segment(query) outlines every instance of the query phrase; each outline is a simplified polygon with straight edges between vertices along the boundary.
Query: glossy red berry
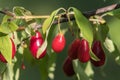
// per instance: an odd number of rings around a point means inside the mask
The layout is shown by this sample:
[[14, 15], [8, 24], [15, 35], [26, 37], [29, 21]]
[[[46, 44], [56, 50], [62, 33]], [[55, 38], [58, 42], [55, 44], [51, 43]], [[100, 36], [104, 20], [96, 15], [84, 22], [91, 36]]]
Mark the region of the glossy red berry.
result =
[[65, 75], [69, 76], [73, 76], [75, 74], [72, 63], [72, 59], [68, 56], [65, 60], [63, 64], [63, 70], [65, 74]]
[[[16, 50], [15, 45], [12, 39], [10, 38], [12, 45], [12, 59], [13, 59], [16, 53]], [[3, 55], [0, 53], [0, 61], [6, 63], [7, 63], [7, 62]]]
[[59, 34], [53, 39], [52, 44], [52, 49], [55, 51], [53, 52], [59, 53], [64, 49], [66, 42], [65, 38], [63, 34]]
[[78, 51], [78, 47], [79, 49], [80, 43], [81, 43], [79, 38], [78, 38], [74, 40], [69, 47], [68, 52], [68, 56], [72, 59], [77, 59]]
[[36, 31], [36, 33], [33, 37], [32, 35], [30, 39], [30, 44], [29, 48], [33, 57], [37, 59], [38, 59], [42, 58], [46, 55], [46, 50], [42, 53], [41, 54], [39, 57], [40, 58], [37, 58], [37, 52], [39, 48], [40, 48], [44, 41], [40, 32]]
[[89, 61], [90, 60], [90, 56], [89, 51], [90, 53], [89, 45], [87, 41], [88, 40], [82, 39], [80, 45], [78, 49], [78, 57], [79, 61], [83, 62], [84, 63]]
[[92, 47], [92, 50], [95, 55], [101, 60], [99, 61], [95, 61], [91, 59], [91, 63], [95, 66], [98, 67], [104, 65], [105, 61], [105, 54], [102, 48], [100, 41], [95, 41]]

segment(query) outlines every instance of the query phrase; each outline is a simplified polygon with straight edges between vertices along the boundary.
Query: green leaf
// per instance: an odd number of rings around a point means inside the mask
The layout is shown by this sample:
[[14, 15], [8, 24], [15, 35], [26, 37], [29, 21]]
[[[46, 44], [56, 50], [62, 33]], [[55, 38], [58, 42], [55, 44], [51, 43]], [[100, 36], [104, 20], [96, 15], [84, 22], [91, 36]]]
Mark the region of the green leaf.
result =
[[88, 74], [86, 75], [92, 78], [94, 74], [94, 69], [93, 71], [92, 66], [90, 62], [88, 62], [85, 69], [85, 73]]
[[49, 33], [48, 38], [47, 42], [48, 40], [47, 52], [49, 56], [52, 52], [51, 47], [52, 47], [51, 44], [52, 46], [52, 41], [54, 37], [58, 32], [58, 27], [56, 25], [52, 25], [50, 30]]
[[51, 27], [56, 15], [59, 11], [63, 9], [64, 8], [60, 8], [56, 10], [52, 12], [52, 13], [49, 18], [47, 18], [44, 22], [42, 27], [43, 33], [46, 33], [45, 40], [41, 47], [38, 49], [37, 54], [37, 59], [47, 47], [48, 43], [47, 39], [48, 39], [49, 32]]
[[109, 30], [108, 26], [106, 24], [102, 24], [97, 26], [98, 30], [97, 33], [96, 33], [98, 38], [102, 43], [106, 41], [105, 40], [108, 34]]
[[0, 74], [1, 74], [5, 71], [6, 67], [6, 64], [0, 61]]
[[39, 57], [45, 50], [47, 46], [47, 38], [39, 49], [38, 48], [37, 54], [37, 58], [39, 58]]
[[91, 46], [93, 40], [93, 36], [92, 27], [88, 19], [85, 17], [83, 15], [79, 10], [73, 7], [71, 8], [73, 9], [76, 22], [83, 36], [84, 39], [85, 37], [86, 41], [87, 39]]
[[107, 21], [107, 23], [109, 27], [109, 33], [110, 37], [113, 42], [113, 44], [114, 42], [120, 52], [120, 36], [119, 38], [120, 30], [119, 32], [120, 28], [119, 26], [120, 20], [120, 19], [113, 17], [112, 18], [108, 18]]
[[108, 38], [106, 38], [104, 44], [105, 48], [111, 53], [115, 51], [115, 48], [113, 43], [112, 40], [111, 40]]
[[91, 58], [95, 61], [99, 61], [100, 59], [91, 51], [93, 50], [90, 50], [90, 54]]
[[[15, 80], [13, 78], [14, 74], [13, 69], [14, 64], [7, 64], [7, 68], [4, 73], [3, 76], [3, 80]], [[15, 75], [16, 75], [16, 74], [15, 73]]]
[[109, 12], [105, 13], [105, 15], [114, 16], [115, 16], [115, 17], [120, 19], [120, 9], [117, 9], [113, 10]]
[[51, 26], [55, 18], [55, 17], [59, 11], [63, 9], [64, 8], [60, 8], [56, 10], [52, 12], [52, 13], [49, 18], [46, 19], [43, 24], [42, 30], [45, 35], [46, 30]]
[[89, 80], [89, 78], [86, 73], [85, 73], [83, 68], [82, 68], [78, 59], [74, 60], [73, 61], [73, 67], [75, 72], [78, 79], [76, 80]]
[[5, 15], [2, 20], [2, 23], [1, 24], [8, 22], [8, 19], [12, 18], [11, 17], [7, 15]]
[[8, 34], [17, 30], [18, 28], [18, 26], [13, 22], [6, 22], [0, 25], [0, 32], [7, 34]]
[[23, 7], [17, 6], [16, 5], [13, 9], [13, 13], [14, 13], [18, 16], [27, 15], [31, 15], [32, 13], [28, 10]]
[[7, 61], [7, 62], [11, 63], [12, 57], [12, 44], [10, 39], [9, 36], [3, 36], [1, 37], [0, 38], [0, 43], [1, 47], [0, 45], [0, 51]]

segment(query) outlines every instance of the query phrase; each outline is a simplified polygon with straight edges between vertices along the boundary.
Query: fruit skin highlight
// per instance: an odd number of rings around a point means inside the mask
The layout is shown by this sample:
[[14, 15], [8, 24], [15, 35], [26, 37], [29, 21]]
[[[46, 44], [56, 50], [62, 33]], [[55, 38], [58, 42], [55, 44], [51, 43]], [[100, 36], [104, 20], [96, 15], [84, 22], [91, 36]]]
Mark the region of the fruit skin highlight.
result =
[[66, 44], [66, 42], [65, 38], [63, 34], [60, 33], [56, 36], [55, 37], [52, 42], [52, 48], [54, 52], [59, 53], [63, 50]]
[[73, 59], [77, 59], [78, 51], [79, 45], [80, 47], [80, 42], [81, 42], [79, 38], [76, 38], [71, 44], [69, 47], [68, 51], [68, 55], [73, 61]]
[[78, 49], [78, 57], [79, 61], [81, 61], [83, 63], [88, 62], [90, 60], [90, 56], [89, 52], [90, 52], [88, 41], [84, 39], [82, 39], [80, 45]]
[[92, 60], [90, 60], [93, 65], [97, 67], [104, 65], [105, 61], [105, 54], [102, 48], [100, 41], [95, 41], [93, 44], [92, 49], [93, 53], [101, 60], [99, 61], [95, 61], [91, 59]]
[[[15, 45], [12, 39], [10, 38], [12, 45], [12, 59], [13, 59], [16, 53], [16, 50]], [[3, 55], [0, 53], [0, 61], [4, 63], [8, 63], [7, 62]]]
[[70, 76], [69, 77], [74, 75], [75, 74], [72, 63], [72, 60], [68, 55], [63, 64], [63, 70], [66, 76]]
[[30, 40], [30, 44], [29, 48], [33, 57], [36, 59], [40, 59], [44, 57], [46, 54], [46, 49], [42, 52], [44, 53], [40, 53], [42, 54], [37, 58], [37, 52], [38, 50], [42, 45], [44, 41], [42, 36], [40, 32], [38, 31], [35, 32], [37, 33], [33, 36], [31, 36]]

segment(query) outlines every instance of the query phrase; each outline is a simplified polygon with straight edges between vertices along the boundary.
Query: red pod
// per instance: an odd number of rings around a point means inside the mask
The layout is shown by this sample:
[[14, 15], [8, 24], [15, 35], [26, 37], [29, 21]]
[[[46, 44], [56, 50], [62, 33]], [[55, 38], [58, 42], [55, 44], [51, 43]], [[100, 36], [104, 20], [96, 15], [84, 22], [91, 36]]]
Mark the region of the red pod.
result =
[[79, 54], [77, 54], [79, 46], [80, 46], [80, 39], [78, 38], [76, 39], [75, 39], [69, 47], [68, 52], [68, 56], [72, 59], [77, 59], [77, 55]]
[[87, 41], [88, 40], [83, 39], [82, 38], [81, 43], [78, 49], [78, 57], [79, 61], [83, 62], [84, 63], [89, 61], [90, 60], [90, 56], [89, 51], [90, 53], [89, 45]]
[[73, 76], [75, 74], [72, 63], [72, 59], [68, 56], [65, 60], [63, 64], [63, 69], [64, 73], [68, 76]]
[[[16, 50], [15, 45], [12, 39], [10, 38], [12, 45], [12, 59], [13, 59], [16, 53]], [[0, 53], [0, 61], [3, 61], [1, 62], [7, 63], [7, 62], [3, 55]]]
[[53, 52], [59, 53], [64, 49], [66, 42], [65, 38], [63, 34], [59, 34], [53, 39], [52, 44], [52, 49], [55, 51]]
[[92, 47], [92, 50], [95, 55], [101, 60], [99, 61], [95, 61], [91, 59], [91, 63], [95, 66], [98, 67], [104, 65], [105, 61], [105, 54], [102, 48], [100, 41], [95, 41]]
[[40, 48], [44, 41], [40, 32], [36, 31], [36, 34], [33, 36], [31, 36], [29, 49], [30, 49], [31, 53], [34, 58], [38, 59], [42, 58], [46, 55], [46, 50], [42, 53], [41, 54], [39, 57], [40, 58], [37, 58], [37, 52], [39, 48]]

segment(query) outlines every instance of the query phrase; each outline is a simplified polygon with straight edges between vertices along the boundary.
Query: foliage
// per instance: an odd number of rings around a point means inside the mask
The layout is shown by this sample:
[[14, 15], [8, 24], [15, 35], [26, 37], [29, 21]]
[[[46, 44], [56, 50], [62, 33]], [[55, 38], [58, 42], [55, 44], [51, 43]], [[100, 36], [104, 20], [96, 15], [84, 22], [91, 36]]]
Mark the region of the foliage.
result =
[[[71, 29], [71, 33], [74, 33], [75, 38], [86, 39], [89, 43], [90, 53], [91, 59], [96, 60], [94, 61], [99, 61], [99, 57], [95, 56], [91, 49], [93, 41], [97, 40], [101, 41], [103, 50], [108, 56], [108, 53], [113, 53], [114, 56], [115, 54], [115, 60], [119, 65], [120, 63], [120, 45], [119, 30], [120, 30], [118, 25], [120, 21], [119, 17], [119, 13], [120, 9], [114, 10], [103, 14], [98, 16], [98, 15], [91, 16], [89, 20], [77, 9], [73, 7], [71, 7], [67, 10], [63, 9], [65, 8], [60, 8], [56, 10], [54, 10], [48, 18], [44, 20], [43, 18], [38, 19], [37, 17], [35, 18], [31, 18], [27, 17], [30, 16], [34, 17], [30, 11], [25, 9], [25, 8], [16, 6], [18, 7], [13, 8], [14, 17], [6, 15], [4, 16], [2, 21], [0, 25], [0, 51], [3, 56], [4, 56], [8, 63], [4, 63], [0, 62], [0, 74], [2, 74], [3, 80], [19, 80], [20, 74], [20, 72], [23, 70], [19, 67], [25, 62], [31, 65], [38, 65], [40, 69], [41, 80], [46, 80], [48, 79], [53, 80], [54, 78], [54, 73], [56, 65], [57, 55], [52, 49], [51, 47], [51, 43], [54, 37], [60, 32], [62, 32], [65, 36], [65, 32], [69, 32], [69, 29]], [[47, 47], [47, 55], [43, 58], [39, 60], [34, 59], [29, 53], [30, 53], [29, 48], [29, 38], [34, 34], [36, 29], [40, 31], [43, 35], [45, 41], [44, 42], [37, 52], [37, 58]], [[74, 79], [81, 80], [91, 80], [94, 75], [94, 70], [91, 68], [93, 67], [90, 62], [90, 61], [86, 63], [82, 63], [77, 59], [76, 59], [71, 62], [73, 62], [73, 66], [75, 73]], [[17, 53], [14, 59], [11, 58], [12, 51], [11, 42], [10, 44], [10, 39], [11, 37], [14, 41], [15, 45], [16, 45]], [[68, 18], [68, 23], [69, 25], [70, 23], [70, 27], [68, 26], [64, 28], [61, 28], [60, 23], [61, 25], [60, 20], [65, 19], [63, 18]], [[74, 17], [75, 17], [75, 21], [73, 23], [70, 19], [70, 16], [71, 12]], [[21, 30], [22, 26], [23, 27], [25, 28]], [[106, 22], [102, 22], [103, 19]], [[57, 21], [57, 24], [55, 24], [55, 21]], [[117, 26], [113, 26], [114, 23]], [[107, 16], [102, 16], [102, 15], [106, 15]], [[118, 35], [119, 36], [114, 36], [114, 35]]]

